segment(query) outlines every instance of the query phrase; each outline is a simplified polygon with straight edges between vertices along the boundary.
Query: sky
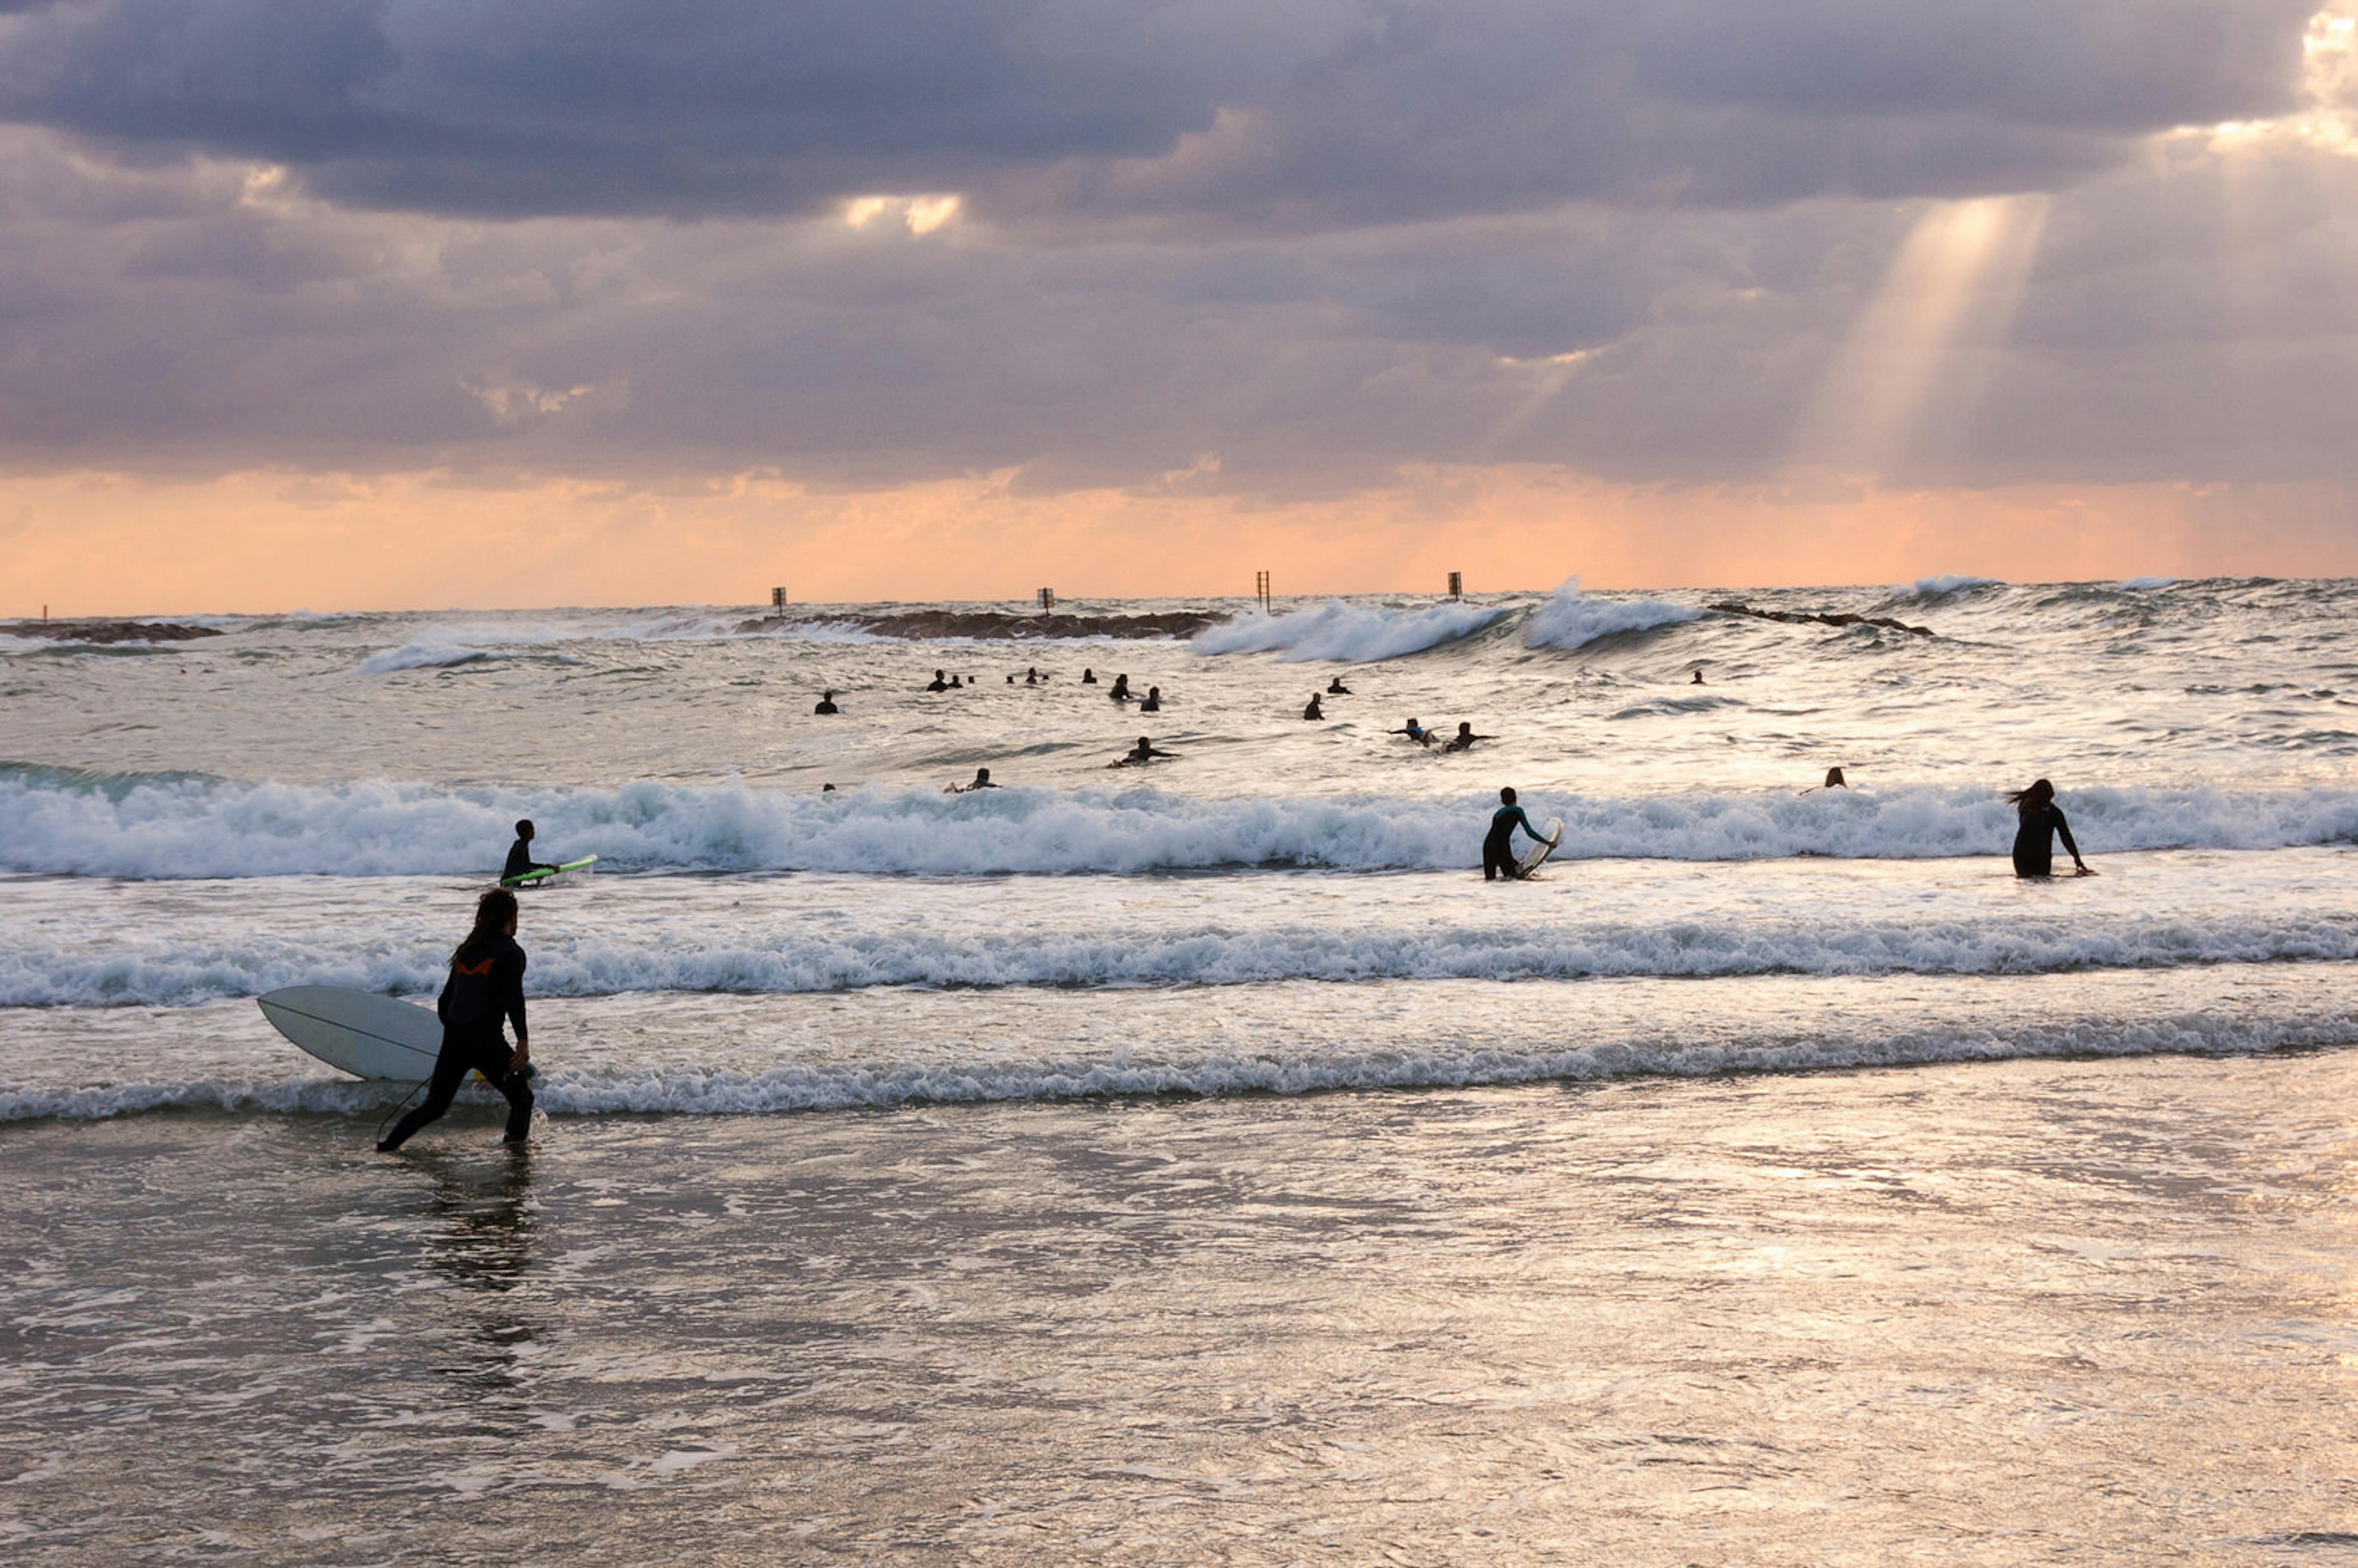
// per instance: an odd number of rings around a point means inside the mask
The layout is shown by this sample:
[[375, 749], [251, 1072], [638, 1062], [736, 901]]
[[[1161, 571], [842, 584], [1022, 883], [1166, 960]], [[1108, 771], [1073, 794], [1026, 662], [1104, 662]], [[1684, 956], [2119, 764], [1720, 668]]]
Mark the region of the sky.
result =
[[2028, 581], [2163, 574], [2358, 575], [2358, 2], [2351, 0], [0, 0], [0, 615], [650, 603], [1029, 599], [1249, 593], [1260, 568], [1282, 593], [1435, 591], [1452, 569], [1476, 589], [1888, 582], [1950, 571]]

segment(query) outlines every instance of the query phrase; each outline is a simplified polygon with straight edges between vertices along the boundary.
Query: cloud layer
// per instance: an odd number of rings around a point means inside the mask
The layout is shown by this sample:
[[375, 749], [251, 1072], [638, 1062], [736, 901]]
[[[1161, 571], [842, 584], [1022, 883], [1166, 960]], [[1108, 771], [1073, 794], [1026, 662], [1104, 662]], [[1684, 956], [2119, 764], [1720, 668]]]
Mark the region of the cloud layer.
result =
[[1090, 487], [1290, 501], [1385, 485], [1405, 466], [1539, 465], [1634, 486], [1768, 482], [1826, 468], [1935, 486], [2345, 480], [2358, 439], [2348, 20], [2303, 0], [1455, 0], [1450, 4], [873, 0], [64, 0], [0, 8], [0, 460], [22, 470], [456, 471], [652, 483], [747, 471], [860, 490], [990, 473], [1019, 495]]

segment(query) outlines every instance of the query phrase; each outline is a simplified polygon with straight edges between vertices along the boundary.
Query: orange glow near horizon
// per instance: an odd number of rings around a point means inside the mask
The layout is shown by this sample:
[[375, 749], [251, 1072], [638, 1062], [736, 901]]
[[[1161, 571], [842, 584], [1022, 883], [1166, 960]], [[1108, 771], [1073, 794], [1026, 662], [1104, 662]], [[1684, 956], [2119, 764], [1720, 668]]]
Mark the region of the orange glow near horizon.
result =
[[827, 492], [752, 476], [656, 490], [557, 480], [507, 487], [469, 486], [445, 475], [324, 476], [252, 471], [203, 481], [157, 481], [91, 472], [0, 481], [0, 618], [157, 615], [178, 613], [766, 602], [771, 586], [786, 585], [793, 602], [1025, 601], [1043, 585], [1066, 599], [1248, 596], [1255, 569], [1271, 569], [1280, 596], [1438, 591], [1449, 570], [1462, 571], [1471, 592], [1546, 589], [1571, 576], [1596, 589], [1893, 583], [1947, 570], [2028, 581], [2157, 575], [2358, 576], [2358, 550], [2342, 487], [2125, 486], [1907, 492], [1830, 486], [1635, 487], [1531, 467], [1405, 470], [1392, 486], [1347, 497], [1255, 505], [1225, 497], [1096, 491], [1048, 496], [1020, 493], [1002, 474], [866, 492]]

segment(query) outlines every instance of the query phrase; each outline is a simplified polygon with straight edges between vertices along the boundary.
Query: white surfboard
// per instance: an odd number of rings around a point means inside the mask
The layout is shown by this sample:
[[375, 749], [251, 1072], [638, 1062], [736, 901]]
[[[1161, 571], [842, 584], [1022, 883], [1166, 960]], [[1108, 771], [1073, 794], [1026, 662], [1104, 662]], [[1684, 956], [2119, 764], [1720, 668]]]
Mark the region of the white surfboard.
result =
[[442, 1026], [433, 1011], [376, 993], [335, 987], [306, 986], [278, 989], [257, 999], [263, 1013], [288, 1040], [321, 1061], [362, 1079], [419, 1082], [430, 1077], [441, 1046]]
[[1551, 818], [1543, 826], [1544, 837], [1529, 847], [1518, 863], [1516, 876], [1520, 879], [1529, 878], [1549, 857], [1560, 842], [1563, 835], [1563, 822], [1557, 818]]

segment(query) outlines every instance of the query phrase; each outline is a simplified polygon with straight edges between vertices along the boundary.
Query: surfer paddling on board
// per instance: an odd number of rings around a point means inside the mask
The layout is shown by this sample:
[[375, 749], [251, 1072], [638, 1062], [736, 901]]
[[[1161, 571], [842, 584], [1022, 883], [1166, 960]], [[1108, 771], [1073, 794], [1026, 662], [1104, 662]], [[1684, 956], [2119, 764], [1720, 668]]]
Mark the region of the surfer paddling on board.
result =
[[1520, 880], [1523, 875], [1510, 840], [1518, 827], [1536, 843], [1552, 843], [1531, 824], [1523, 809], [1517, 803], [1517, 792], [1511, 787], [1502, 787], [1499, 793], [1500, 807], [1495, 812], [1483, 844], [1483, 871], [1486, 882], [1502, 876], [1509, 880]]
[[995, 789], [1001, 787], [992, 781], [990, 768], [979, 767], [974, 779], [964, 786], [954, 784], [946, 787], [946, 793], [959, 794]]
[[2052, 875], [2053, 840], [2058, 836], [2071, 857], [2077, 876], [2096, 875], [2082, 858], [2063, 813], [2054, 805], [2055, 790], [2050, 782], [2041, 777], [2026, 789], [2007, 792], [2006, 798], [2018, 809], [2018, 829], [2011, 850], [2015, 871], [2018, 878], [2045, 878]]
[[1469, 721], [1460, 721], [1456, 734], [1445, 742], [1443, 748], [1444, 752], [1455, 752], [1468, 751], [1476, 743], [1495, 738], [1473, 733]]
[[1405, 736], [1422, 746], [1430, 746], [1434, 739], [1433, 733], [1420, 725], [1416, 718], [1411, 717], [1402, 728], [1390, 730], [1386, 733]]
[[[444, 1033], [425, 1102], [408, 1113], [376, 1147], [380, 1152], [393, 1152], [418, 1130], [445, 1115], [469, 1071], [478, 1071], [505, 1097], [510, 1107], [503, 1141], [513, 1146], [525, 1143], [535, 1099], [529, 1086], [530, 1056], [523, 980], [527, 957], [514, 939], [518, 922], [518, 902], [514, 892], [495, 888], [479, 899], [472, 930], [451, 956], [449, 974], [435, 1005]], [[503, 1018], [514, 1024], [515, 1043], [512, 1051], [500, 1033]]]
[[535, 834], [535, 826], [530, 819], [520, 819], [514, 825], [516, 840], [508, 853], [500, 879], [503, 884], [512, 884], [519, 878], [536, 871], [556, 871], [562, 869], [554, 864], [538, 862], [531, 859], [530, 849]]
[[1149, 737], [1141, 735], [1138, 740], [1136, 746], [1120, 759], [1108, 764], [1110, 769], [1135, 765], [1145, 765], [1155, 760], [1175, 760], [1178, 754], [1154, 748]]

